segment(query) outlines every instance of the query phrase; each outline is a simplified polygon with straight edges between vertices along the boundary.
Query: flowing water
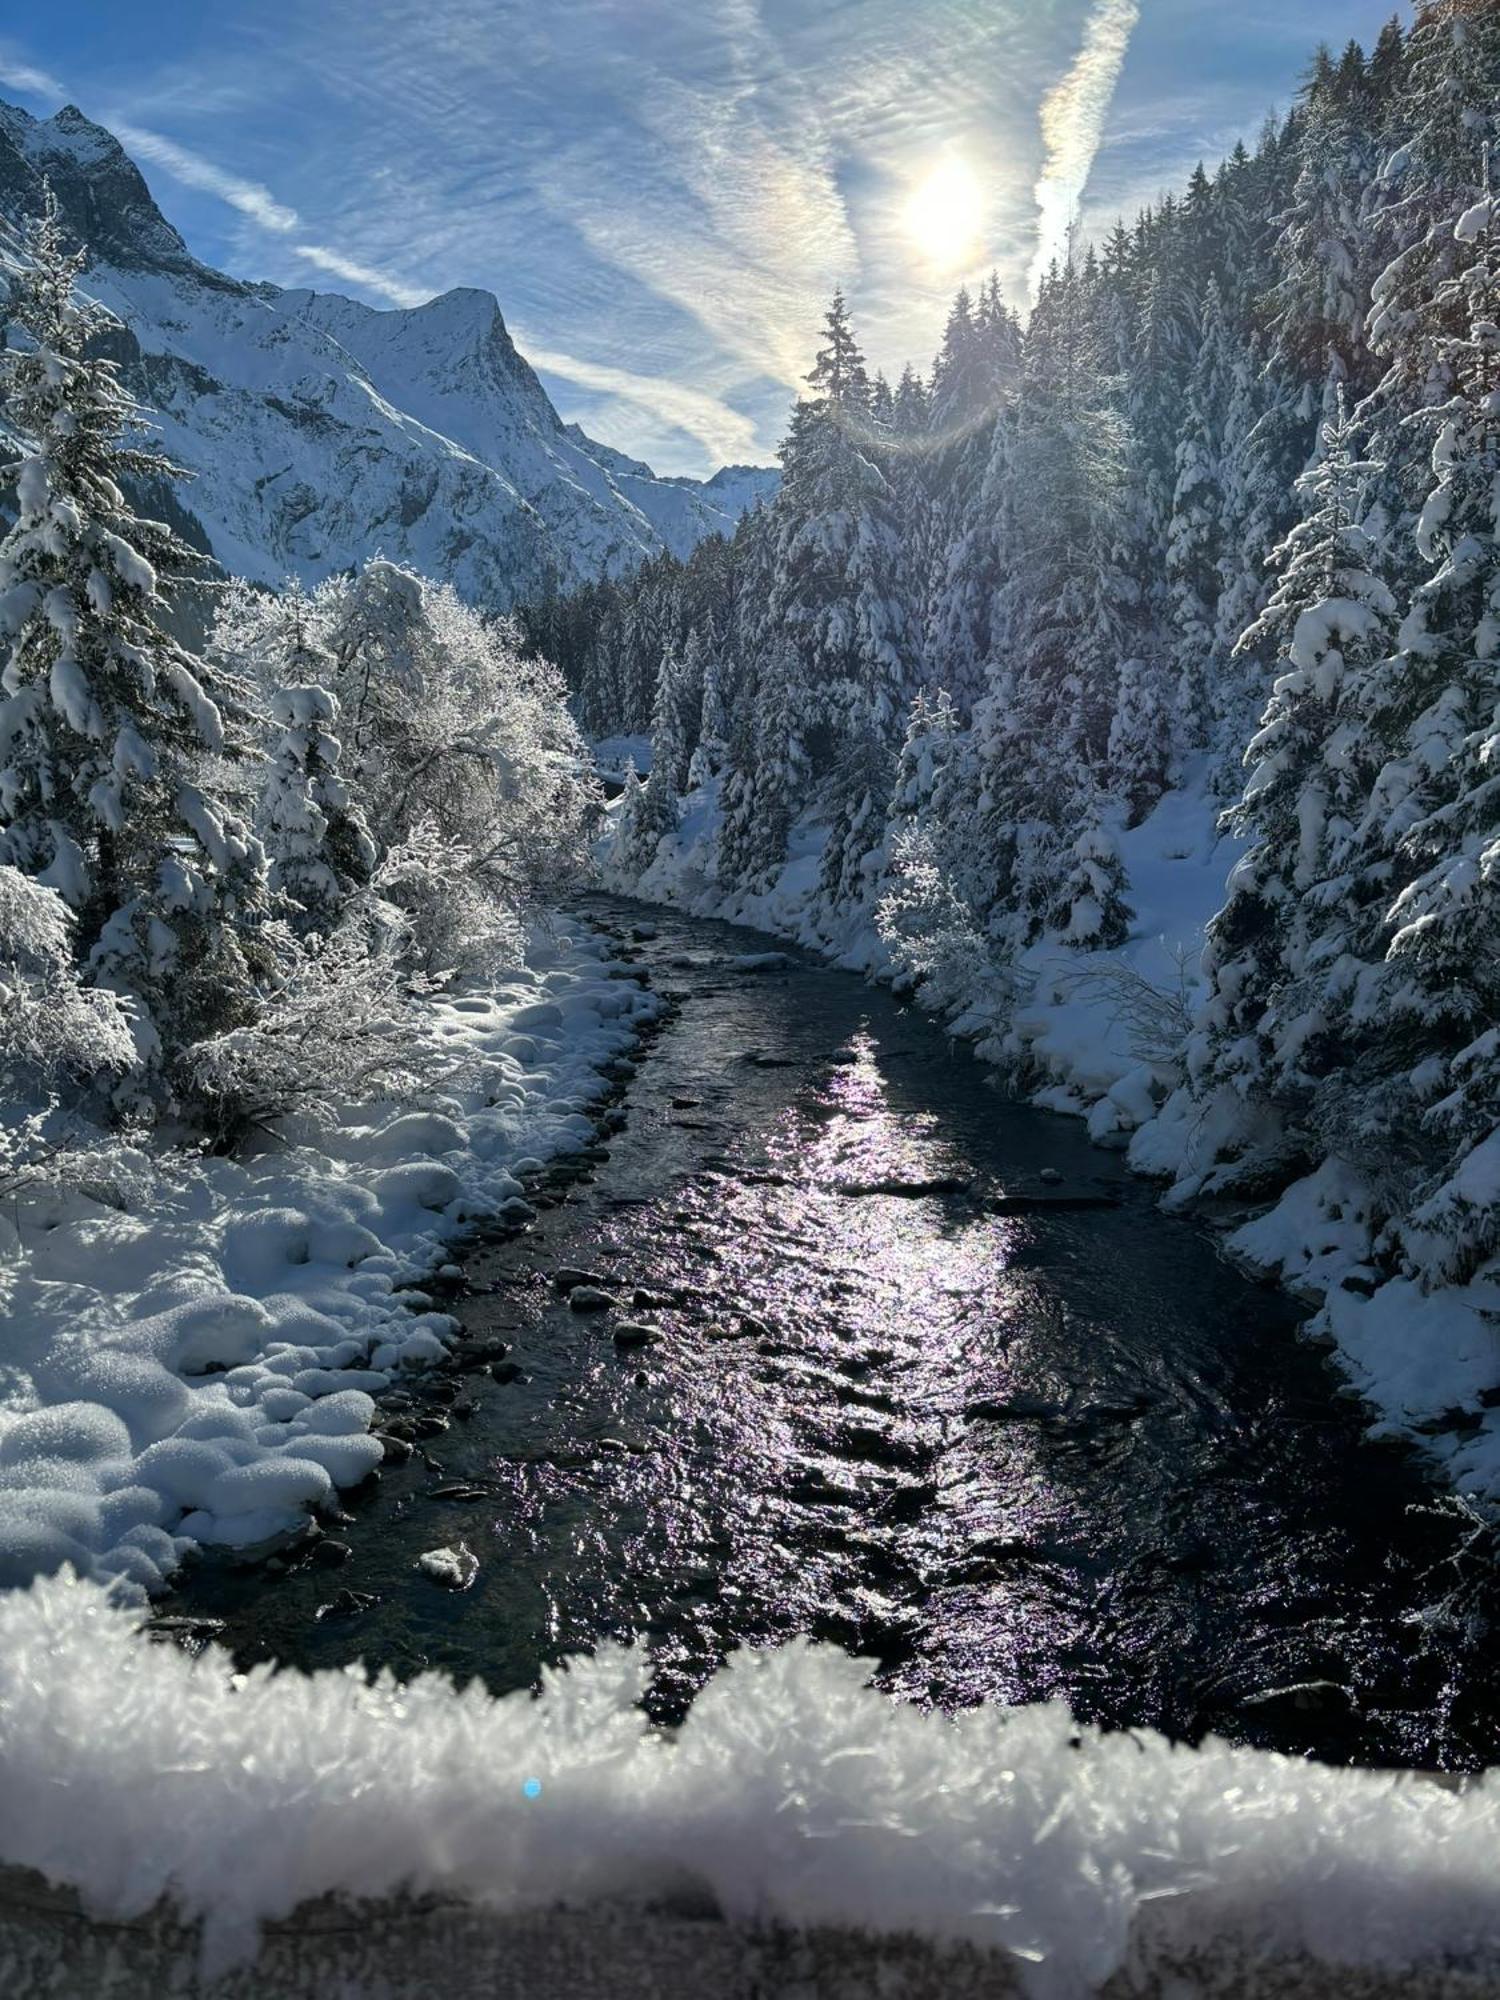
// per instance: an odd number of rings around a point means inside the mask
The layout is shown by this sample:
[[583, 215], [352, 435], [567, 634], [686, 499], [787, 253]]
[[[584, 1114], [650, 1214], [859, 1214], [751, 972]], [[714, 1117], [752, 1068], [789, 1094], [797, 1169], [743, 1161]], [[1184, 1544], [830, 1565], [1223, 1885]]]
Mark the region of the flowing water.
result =
[[[167, 1613], [216, 1620], [241, 1660], [435, 1666], [506, 1689], [533, 1683], [541, 1665], [611, 1637], [647, 1640], [655, 1665], [651, 1712], [676, 1718], [729, 1648], [810, 1633], [869, 1657], [883, 1687], [942, 1706], [1064, 1698], [1078, 1716], [1196, 1739], [1207, 1731], [1338, 1760], [1459, 1768], [1497, 1760], [1500, 1702], [1485, 1616], [1489, 1571], [1462, 1518], [1399, 1447], [1363, 1442], [1360, 1417], [1283, 1297], [1230, 1269], [1198, 1226], [1173, 1219], [1073, 1122], [1006, 1101], [970, 1054], [893, 996], [746, 931], [598, 898], [589, 913], [620, 932], [672, 1009], [606, 1121], [605, 1145], [554, 1180], [534, 1229], [472, 1252], [454, 1309], [464, 1324], [460, 1370], [417, 1385], [385, 1418], [416, 1450], [352, 1498], [330, 1546], [280, 1556], [277, 1569], [200, 1560]], [[446, 1590], [416, 1567], [421, 1553], [462, 1542], [479, 1564], [469, 1589]], [[576, 1312], [555, 1278], [583, 1272], [622, 1304]], [[616, 1343], [622, 1322], [649, 1326], [646, 1345]]]

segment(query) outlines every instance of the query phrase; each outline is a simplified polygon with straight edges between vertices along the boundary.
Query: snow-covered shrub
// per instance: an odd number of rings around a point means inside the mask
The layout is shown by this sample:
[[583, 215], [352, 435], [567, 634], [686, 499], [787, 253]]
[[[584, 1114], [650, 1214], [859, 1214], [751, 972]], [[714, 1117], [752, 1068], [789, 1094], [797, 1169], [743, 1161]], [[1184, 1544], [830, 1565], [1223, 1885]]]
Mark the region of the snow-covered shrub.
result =
[[58, 893], [9, 866], [0, 864], [0, 1103], [0, 1189], [10, 1192], [26, 1181], [64, 1175], [97, 1147], [101, 1135], [86, 1114], [102, 1108], [97, 1086], [111, 1084], [134, 1069], [138, 1059], [128, 1013], [117, 995], [80, 986], [73, 961], [74, 917]]
[[280, 947], [280, 975], [254, 1021], [197, 1044], [188, 1057], [191, 1085], [218, 1137], [226, 1141], [293, 1108], [314, 1111], [377, 1097], [406, 1098], [457, 1072], [450, 1058], [413, 1031], [414, 996], [404, 923], [397, 912], [372, 897], [359, 898], [343, 921], [325, 935], [298, 936], [285, 925], [271, 927]]
[[1064, 942], [1084, 950], [1111, 950], [1123, 943], [1128, 933], [1131, 912], [1125, 901], [1126, 875], [1117, 844], [1105, 827], [1096, 822], [1086, 826], [1071, 849], [1068, 872], [1063, 883], [1057, 905]]
[[1191, 983], [1187, 953], [1178, 950], [1172, 984], [1160, 984], [1120, 957], [1107, 956], [1060, 975], [1055, 982], [1060, 994], [1097, 998], [1102, 1002], [1112, 1026], [1122, 1028], [1128, 1050], [1140, 1062], [1167, 1073], [1179, 1070], [1192, 1019]]

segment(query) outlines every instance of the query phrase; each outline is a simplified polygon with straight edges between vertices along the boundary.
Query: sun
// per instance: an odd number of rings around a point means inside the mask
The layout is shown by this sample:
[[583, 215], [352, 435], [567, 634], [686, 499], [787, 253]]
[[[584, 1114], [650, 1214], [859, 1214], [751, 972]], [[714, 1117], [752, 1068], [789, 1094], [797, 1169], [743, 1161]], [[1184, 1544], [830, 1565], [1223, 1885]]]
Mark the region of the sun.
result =
[[945, 153], [908, 197], [903, 213], [905, 232], [934, 270], [950, 272], [973, 262], [978, 252], [984, 215], [984, 200], [978, 179], [968, 165], [954, 153]]

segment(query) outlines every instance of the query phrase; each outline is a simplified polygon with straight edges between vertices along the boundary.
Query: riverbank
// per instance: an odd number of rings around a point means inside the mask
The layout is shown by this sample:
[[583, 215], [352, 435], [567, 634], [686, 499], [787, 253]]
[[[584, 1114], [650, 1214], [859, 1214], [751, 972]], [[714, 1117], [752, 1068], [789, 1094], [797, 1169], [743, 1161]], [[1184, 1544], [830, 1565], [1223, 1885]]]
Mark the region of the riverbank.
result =
[[[1014, 991], [985, 974], [970, 977], [936, 1009], [954, 1036], [1013, 1077], [1031, 1103], [1082, 1119], [1097, 1143], [1124, 1152], [1133, 1170], [1167, 1188], [1166, 1202], [1186, 1211], [1200, 1200], [1216, 1160], [1217, 1116], [1183, 1089], [1179, 1049], [1200, 994], [1204, 928], [1223, 902], [1224, 883], [1241, 850], [1219, 827], [1205, 768], [1188, 774], [1139, 827], [1116, 832], [1132, 915], [1127, 941], [1115, 950], [1079, 953], [1057, 936], [1042, 939], [1017, 960]], [[1371, 1437], [1402, 1439], [1423, 1453], [1452, 1491], [1490, 1522], [1500, 1518], [1500, 1278], [1490, 1275], [1428, 1293], [1379, 1267], [1372, 1193], [1355, 1170], [1330, 1161], [1258, 1207], [1250, 1196], [1213, 1205], [1226, 1253], [1244, 1268], [1279, 1282], [1313, 1311], [1307, 1332], [1336, 1349], [1351, 1392], [1369, 1409]], [[892, 957], [867, 908], [836, 921], [817, 892], [826, 829], [812, 816], [792, 829], [788, 862], [760, 894], [725, 896], [713, 878], [713, 850], [719, 819], [717, 780], [686, 799], [676, 836], [665, 838], [644, 874], [622, 865], [608, 833], [599, 847], [605, 877], [619, 892], [789, 938], [879, 982], [893, 979]]]
[[408, 1032], [437, 1080], [418, 1102], [333, 1103], [295, 1114], [232, 1160], [165, 1151], [134, 1156], [127, 1190], [44, 1192], [15, 1198], [0, 1223], [0, 1260], [7, 1324], [0, 1378], [0, 1586], [67, 1564], [138, 1599], [157, 1591], [194, 1547], [254, 1545], [285, 1534], [380, 1465], [384, 1447], [370, 1432], [376, 1397], [403, 1374], [444, 1358], [454, 1322], [441, 1305], [456, 1240], [496, 1222], [530, 1215], [525, 1184], [542, 1161], [584, 1147], [594, 1135], [589, 1109], [608, 1087], [604, 1073], [656, 1007], [634, 982], [613, 977], [607, 947], [576, 921], [534, 926], [527, 962], [486, 988], [474, 985], [412, 1003]]

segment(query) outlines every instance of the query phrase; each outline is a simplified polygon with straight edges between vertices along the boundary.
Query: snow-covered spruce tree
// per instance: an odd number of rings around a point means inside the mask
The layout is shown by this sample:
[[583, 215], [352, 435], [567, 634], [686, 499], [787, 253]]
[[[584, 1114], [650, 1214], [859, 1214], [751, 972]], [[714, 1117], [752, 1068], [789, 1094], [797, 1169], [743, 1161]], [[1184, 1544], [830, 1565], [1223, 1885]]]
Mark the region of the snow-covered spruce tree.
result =
[[[1232, 797], [1240, 790], [1243, 752], [1269, 697], [1277, 666], [1271, 634], [1258, 624], [1272, 590], [1273, 557], [1301, 516], [1296, 481], [1314, 454], [1321, 397], [1309, 383], [1299, 387], [1281, 350], [1274, 348], [1258, 376], [1259, 413], [1225, 469], [1225, 573], [1216, 628], [1216, 644], [1222, 665], [1214, 691], [1217, 747], [1221, 753], [1221, 788]], [[1246, 637], [1254, 626], [1258, 637]]]
[[610, 822], [611, 837], [607, 851], [612, 866], [626, 873], [640, 873], [640, 817], [644, 786], [632, 756], [627, 756], [621, 774], [621, 792]]
[[1131, 505], [1126, 541], [1132, 552], [1132, 571], [1145, 586], [1147, 615], [1165, 632], [1169, 622], [1161, 558], [1166, 544], [1177, 477], [1176, 454], [1179, 432], [1181, 387], [1197, 351], [1197, 318], [1192, 299], [1172, 261], [1155, 256], [1146, 263], [1144, 292], [1123, 398], [1130, 452], [1128, 491]]
[[716, 861], [717, 878], [728, 886], [752, 891], [766, 888], [786, 858], [790, 831], [811, 790], [811, 764], [806, 745], [807, 704], [797, 652], [787, 641], [772, 645], [762, 661], [753, 705], [740, 711], [731, 743]]
[[664, 653], [659, 668], [651, 732], [651, 767], [635, 819], [634, 853], [643, 871], [655, 857], [661, 840], [676, 831], [679, 820], [679, 801], [688, 763], [685, 701], [688, 688], [687, 668], [683, 655], [673, 648]]
[[1128, 824], [1135, 825], [1145, 818], [1167, 789], [1177, 734], [1174, 722], [1172, 692], [1163, 663], [1134, 654], [1120, 662], [1104, 763], [1108, 787], [1125, 805]]
[[842, 718], [837, 734], [839, 750], [825, 785], [828, 831], [820, 868], [819, 886], [825, 915], [825, 928], [837, 929], [861, 913], [878, 880], [893, 771], [887, 735], [873, 716]]
[[261, 807], [260, 833], [269, 858], [272, 889], [292, 899], [308, 928], [324, 929], [335, 919], [352, 892], [371, 878], [378, 856], [362, 816], [339, 776], [340, 743], [334, 733], [338, 717], [337, 697], [325, 686], [302, 681], [281, 687], [271, 697], [271, 716], [279, 732], [272, 743]]
[[1366, 213], [1377, 164], [1374, 114], [1362, 52], [1352, 44], [1340, 62], [1320, 49], [1301, 95], [1295, 142], [1298, 170], [1291, 201], [1282, 220], [1275, 253], [1279, 279], [1275, 294], [1278, 342], [1301, 380], [1343, 385], [1350, 396], [1359, 397], [1370, 385], [1371, 371], [1364, 330], [1373, 277]]
[[1279, 670], [1262, 726], [1245, 755], [1250, 774], [1241, 800], [1227, 818], [1252, 843], [1229, 879], [1227, 904], [1210, 925], [1204, 964], [1210, 986], [1190, 1051], [1190, 1068], [1200, 1091], [1222, 1084], [1306, 1118], [1315, 1088], [1340, 1062], [1330, 1031], [1367, 934], [1370, 891], [1356, 854], [1357, 830], [1373, 773], [1363, 720], [1371, 688], [1392, 644], [1396, 606], [1387, 585], [1371, 569], [1372, 548], [1361, 522], [1363, 494], [1372, 466], [1358, 457], [1356, 427], [1342, 414], [1324, 430], [1321, 454], [1299, 481], [1306, 512], [1274, 558], [1280, 578], [1267, 609], [1244, 643], [1274, 642]]
[[355, 892], [370, 881], [378, 855], [360, 806], [353, 800], [339, 770], [338, 700], [329, 687], [335, 664], [320, 640], [320, 611], [295, 579], [277, 595], [239, 586], [222, 593], [208, 649], [209, 657], [232, 665], [256, 687], [266, 715], [265, 761], [256, 809], [256, 827], [269, 863], [271, 889], [292, 904], [297, 929], [326, 931]]
[[697, 739], [688, 767], [687, 786], [690, 791], [700, 789], [720, 774], [727, 758], [730, 724], [726, 693], [735, 678], [719, 645], [695, 630], [689, 640], [689, 657], [697, 649], [699, 664], [698, 680], [700, 687]]
[[9, 645], [0, 687], [0, 858], [60, 891], [76, 915], [76, 948], [100, 986], [132, 997], [142, 1056], [155, 1060], [253, 1011], [265, 862], [253, 835], [213, 788], [214, 760], [236, 749], [203, 670], [169, 630], [177, 588], [200, 561], [168, 527], [134, 512], [125, 489], [181, 476], [162, 454], [130, 439], [144, 421], [98, 344], [114, 322], [75, 291], [84, 256], [67, 248], [51, 190], [25, 233], [26, 258], [10, 302], [18, 342], [4, 356], [6, 402], [29, 447], [16, 472], [17, 520], [0, 547], [0, 602]]
[[1217, 283], [1211, 280], [1204, 304], [1198, 356], [1188, 388], [1186, 412], [1176, 451], [1176, 476], [1166, 547], [1170, 631], [1176, 675], [1176, 715], [1179, 740], [1187, 749], [1198, 747], [1208, 736], [1218, 676], [1214, 642], [1224, 543], [1223, 430], [1229, 391], [1230, 363], [1222, 303]]
[[1428, 1279], [1464, 1279], [1500, 1250], [1500, 1185], [1494, 1136], [1500, 1119], [1500, 542], [1500, 194], [1468, 205], [1454, 232], [1478, 254], [1439, 288], [1430, 309], [1440, 324], [1467, 314], [1467, 333], [1433, 343], [1453, 392], [1432, 414], [1434, 483], [1416, 528], [1418, 555], [1429, 567], [1401, 627], [1400, 677], [1392, 676], [1389, 690], [1412, 715], [1397, 754], [1380, 773], [1366, 830], [1379, 851], [1395, 848], [1395, 879], [1407, 878], [1388, 915], [1388, 959], [1379, 977], [1365, 981], [1351, 1011], [1364, 1071], [1379, 1080], [1362, 1100], [1365, 1118], [1408, 1146], [1418, 1165], [1420, 1205], [1392, 1230], [1407, 1262]]
[[1127, 878], [1117, 844], [1094, 809], [1067, 855], [1067, 871], [1057, 898], [1054, 921], [1067, 945], [1086, 950], [1113, 950], [1126, 941], [1132, 912], [1126, 900]]
[[[997, 597], [993, 626], [1003, 645], [996, 658], [1001, 671], [1015, 676], [1007, 705], [1025, 718], [1025, 729], [1082, 782], [1105, 751], [1120, 660], [1137, 650], [1138, 591], [1119, 560], [1129, 498], [1126, 476], [1126, 438], [1098, 380], [1074, 351], [1073, 321], [1082, 305], [1071, 273], [1061, 283], [1058, 330], [1052, 343], [1034, 340], [1028, 349], [1028, 376], [1008, 450], [1015, 495], [1008, 576]], [[1067, 813], [1066, 795], [1054, 810]]]
[[901, 464], [921, 466], [924, 546], [910, 567], [910, 602], [921, 609], [925, 674], [930, 684], [945, 687], [966, 710], [983, 690], [983, 664], [988, 648], [988, 613], [997, 580], [991, 510], [984, 504], [983, 489], [991, 478], [992, 440], [998, 418], [1016, 393], [1020, 374], [1021, 336], [1018, 322], [1005, 305], [997, 279], [992, 277], [973, 306], [961, 290], [949, 319], [933, 370], [925, 450], [905, 449]]
[[781, 454], [784, 480], [773, 511], [775, 550], [768, 611], [770, 629], [790, 639], [798, 651], [803, 683], [817, 701], [829, 697], [830, 712], [851, 706], [843, 688], [855, 690], [859, 712], [873, 715], [883, 730], [899, 725], [912, 691], [913, 668], [907, 614], [900, 597], [901, 548], [892, 487], [881, 462], [886, 456], [871, 425], [869, 382], [842, 295], [836, 294], [825, 321], [824, 341], [807, 379], [811, 394], [798, 402]]

